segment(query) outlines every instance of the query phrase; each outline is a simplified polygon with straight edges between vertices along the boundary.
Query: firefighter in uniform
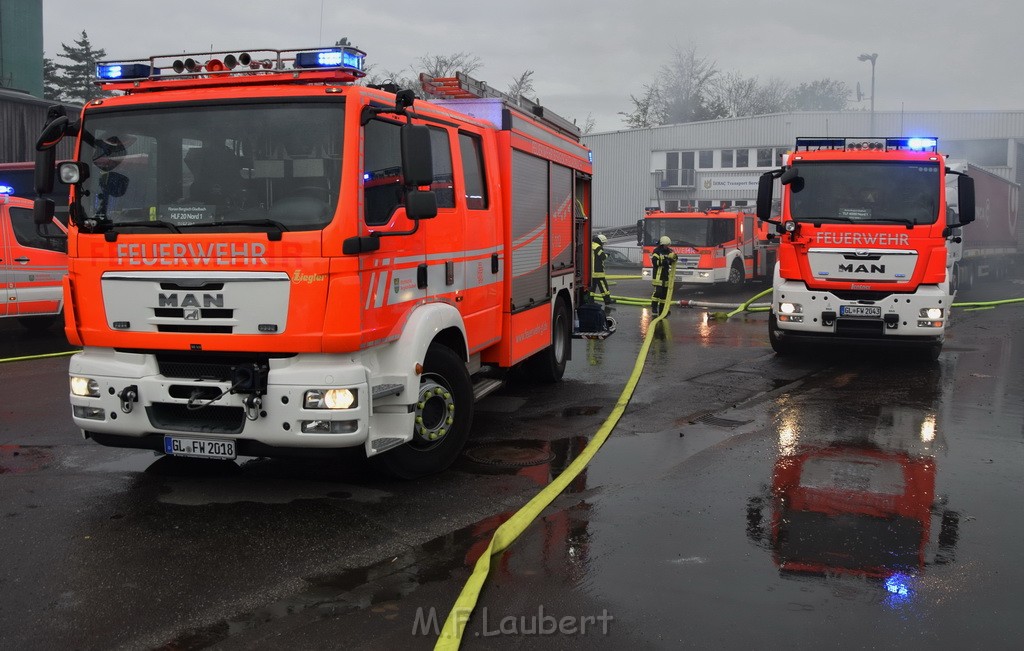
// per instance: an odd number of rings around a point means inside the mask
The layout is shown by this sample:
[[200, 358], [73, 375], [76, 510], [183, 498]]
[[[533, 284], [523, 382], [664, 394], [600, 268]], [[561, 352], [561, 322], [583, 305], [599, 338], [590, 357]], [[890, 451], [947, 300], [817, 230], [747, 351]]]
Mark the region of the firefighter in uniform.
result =
[[668, 289], [673, 281], [672, 274], [672, 267], [677, 259], [677, 255], [669, 246], [673, 240], [667, 236], [662, 236], [657, 247], [651, 252], [652, 270], [652, 281], [654, 288], [651, 303], [652, 315], [659, 316], [665, 305]]
[[603, 248], [603, 244], [607, 241], [607, 237], [601, 233], [593, 237], [591, 254], [592, 283], [591, 292], [595, 297], [603, 299], [604, 303], [608, 305], [614, 302], [610, 295], [609, 286], [606, 279], [605, 264], [608, 255]]

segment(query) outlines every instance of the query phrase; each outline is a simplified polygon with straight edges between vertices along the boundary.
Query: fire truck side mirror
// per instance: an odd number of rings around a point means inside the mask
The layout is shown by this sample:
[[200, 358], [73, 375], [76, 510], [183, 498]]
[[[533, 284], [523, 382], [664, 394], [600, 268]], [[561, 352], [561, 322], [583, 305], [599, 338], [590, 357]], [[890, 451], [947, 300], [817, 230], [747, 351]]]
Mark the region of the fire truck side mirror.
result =
[[35, 155], [34, 184], [35, 191], [37, 195], [44, 195], [52, 192], [54, 188], [56, 160], [56, 151], [52, 148], [42, 150], [37, 150]]
[[958, 184], [959, 224], [964, 225], [969, 224], [975, 221], [975, 197], [974, 178], [964, 175], [958, 176]]
[[432, 191], [410, 190], [406, 194], [406, 215], [409, 219], [416, 220], [434, 218], [437, 214], [437, 207], [436, 194]]
[[780, 179], [780, 183], [783, 185], [791, 185], [791, 192], [800, 192], [804, 186], [804, 179], [799, 174], [798, 170], [794, 167], [791, 167], [781, 174]]
[[39, 225], [43, 225], [51, 223], [55, 213], [55, 202], [50, 199], [42, 197], [38, 197], [34, 200], [33, 209], [33, 219], [35, 224]]
[[763, 221], [769, 221], [771, 216], [773, 188], [775, 175], [773, 172], [766, 172], [760, 175], [757, 198], [757, 206], [756, 213], [758, 218]]
[[69, 119], [66, 115], [62, 115], [52, 120], [45, 125], [35, 144], [36, 151], [40, 152], [53, 149], [63, 138], [68, 131]]
[[643, 246], [643, 237], [644, 229], [643, 231], [644, 220], [637, 220], [636, 226], [636, 230], [637, 246]]
[[432, 149], [429, 127], [409, 124], [401, 126], [401, 154], [403, 178], [407, 187], [417, 187], [431, 184], [434, 180], [432, 160]]

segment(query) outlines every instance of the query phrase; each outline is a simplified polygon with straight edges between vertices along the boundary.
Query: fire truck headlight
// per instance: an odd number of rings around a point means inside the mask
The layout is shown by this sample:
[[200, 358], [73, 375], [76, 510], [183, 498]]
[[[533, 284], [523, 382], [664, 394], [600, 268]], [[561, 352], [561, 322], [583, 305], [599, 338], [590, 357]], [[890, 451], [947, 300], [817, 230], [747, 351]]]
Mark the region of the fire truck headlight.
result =
[[779, 308], [780, 312], [784, 314], [793, 314], [802, 313], [802, 305], [792, 303], [784, 302], [779, 304]]
[[784, 228], [787, 233], [791, 233], [795, 232], [797, 223], [791, 220], [784, 223]]
[[943, 308], [922, 308], [920, 311], [920, 317], [935, 320], [943, 318]]
[[710, 272], [704, 271], [700, 271], [699, 273], [698, 271], [698, 276], [702, 278], [706, 278], [710, 277]]
[[70, 379], [70, 388], [72, 395], [80, 397], [100, 397], [99, 385], [96, 380], [89, 378], [72, 376]]
[[350, 389], [322, 389], [307, 391], [304, 396], [304, 409], [348, 409], [357, 406], [357, 391]]
[[88, 174], [88, 167], [77, 162], [64, 162], [59, 165], [58, 170], [59, 177], [62, 183], [70, 185], [78, 184], [86, 179]]

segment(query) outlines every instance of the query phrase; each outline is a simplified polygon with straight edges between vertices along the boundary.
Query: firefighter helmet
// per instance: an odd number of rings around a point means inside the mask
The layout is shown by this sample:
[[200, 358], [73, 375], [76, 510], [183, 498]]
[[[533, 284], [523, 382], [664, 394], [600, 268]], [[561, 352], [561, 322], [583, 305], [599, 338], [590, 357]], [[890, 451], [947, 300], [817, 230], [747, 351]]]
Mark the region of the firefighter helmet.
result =
[[603, 234], [599, 234], [598, 233], [597, 238], [601, 244], [602, 244], [606, 243], [608, 238]]
[[662, 236], [659, 240], [659, 244], [667, 246], [672, 244], [672, 240], [669, 236], [665, 235], [667, 236]]

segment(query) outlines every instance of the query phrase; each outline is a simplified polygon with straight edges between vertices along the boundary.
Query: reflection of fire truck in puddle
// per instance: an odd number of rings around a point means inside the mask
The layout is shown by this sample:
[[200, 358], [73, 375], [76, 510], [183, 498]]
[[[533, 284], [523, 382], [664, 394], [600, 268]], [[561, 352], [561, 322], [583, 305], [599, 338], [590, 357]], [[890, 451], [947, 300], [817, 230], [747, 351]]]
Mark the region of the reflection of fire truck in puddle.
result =
[[[926, 565], [950, 563], [958, 536], [959, 514], [938, 506], [946, 500], [936, 495], [936, 461], [932, 450], [942, 442], [936, 440], [937, 426], [934, 414], [892, 407], [880, 407], [875, 415], [879, 427], [867, 436], [803, 436], [810, 441], [801, 441], [795, 433], [801, 429], [784, 418], [779, 429], [780, 452], [775, 464], [769, 495], [751, 499], [748, 510], [748, 535], [757, 542], [769, 546], [775, 563], [781, 572], [826, 575], [851, 575], [882, 579], [920, 572]], [[859, 431], [870, 430], [870, 423], [857, 422]], [[770, 506], [770, 517], [764, 513], [764, 506]]]

